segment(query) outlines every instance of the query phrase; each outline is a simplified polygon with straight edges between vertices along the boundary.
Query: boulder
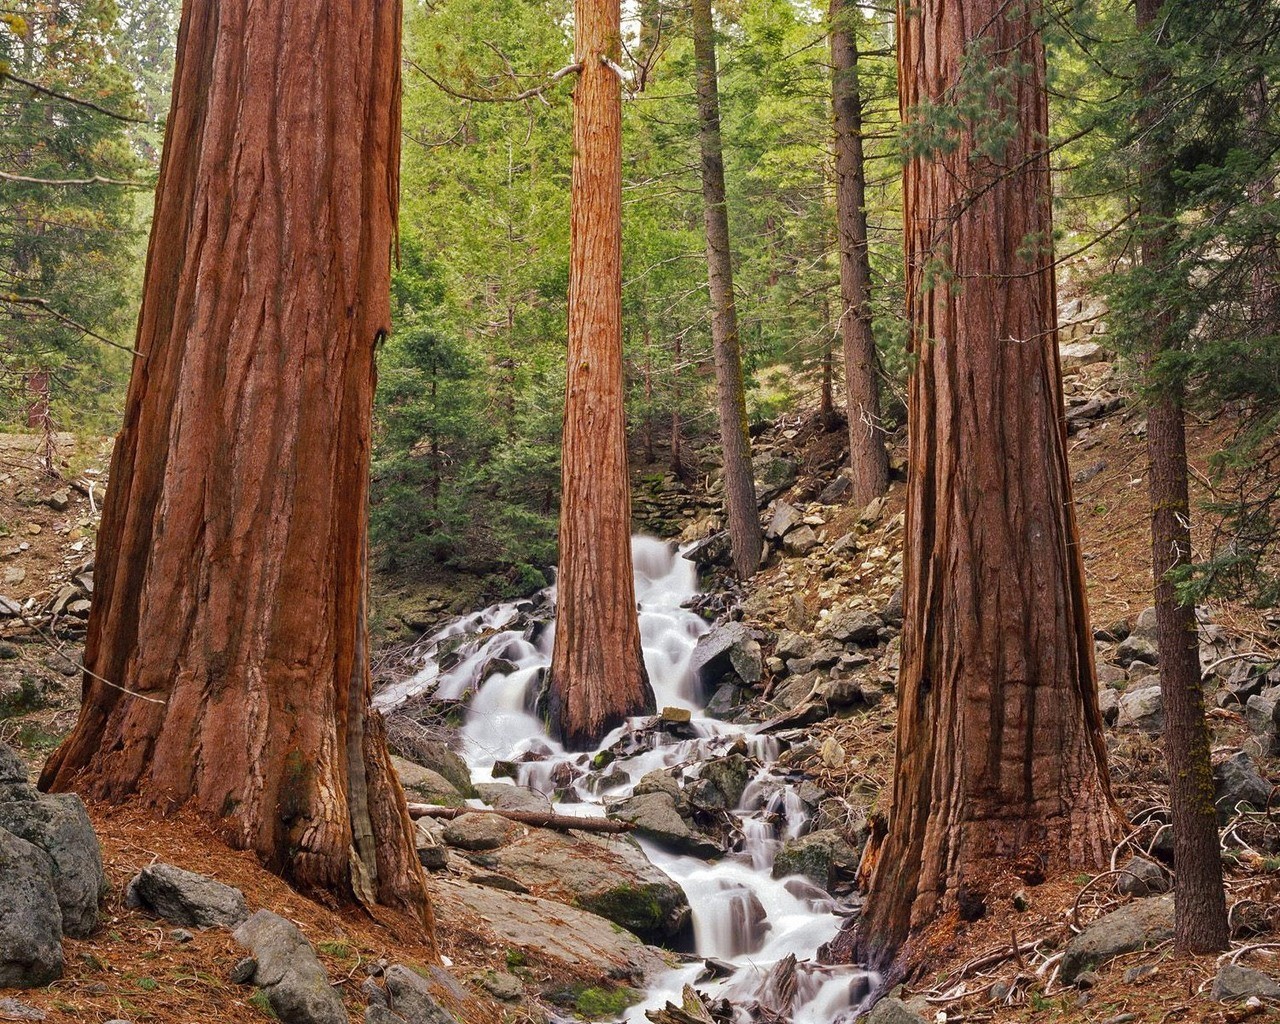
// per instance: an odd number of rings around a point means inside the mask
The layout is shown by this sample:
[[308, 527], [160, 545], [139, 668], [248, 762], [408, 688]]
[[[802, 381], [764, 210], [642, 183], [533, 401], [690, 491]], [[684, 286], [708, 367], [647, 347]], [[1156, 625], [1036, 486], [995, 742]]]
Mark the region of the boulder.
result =
[[840, 643], [862, 646], [873, 644], [878, 641], [878, 635], [883, 622], [879, 616], [869, 612], [854, 608], [845, 608], [832, 612], [826, 619], [822, 627], [823, 634]]
[[408, 1024], [456, 1024], [454, 1017], [440, 1006], [432, 994], [429, 981], [405, 966], [396, 964], [387, 969], [385, 979], [389, 1006]]
[[267, 910], [259, 910], [236, 928], [233, 938], [252, 952], [257, 964], [251, 981], [263, 989], [273, 1012], [285, 1024], [348, 1024], [349, 1019], [338, 991], [332, 987], [310, 944], [294, 924], [282, 917]]
[[97, 928], [99, 919], [99, 900], [106, 887], [98, 839], [80, 797], [73, 794], [40, 795], [35, 800], [13, 800], [0, 803], [0, 826], [45, 852], [53, 863], [51, 879], [60, 907], [62, 933], [77, 938], [87, 937]]
[[700, 775], [701, 779], [708, 781], [723, 797], [723, 806], [730, 810], [737, 808], [748, 783], [753, 775], [752, 765], [745, 756], [740, 753], [731, 754], [710, 760], [703, 764]]
[[1172, 895], [1138, 900], [1098, 919], [1069, 941], [1060, 966], [1060, 978], [1066, 984], [1074, 984], [1080, 974], [1125, 953], [1141, 950], [1169, 939], [1173, 936], [1174, 904]]
[[1125, 692], [1119, 699], [1118, 724], [1124, 726], [1132, 726], [1154, 735], [1162, 731], [1164, 726], [1164, 714], [1163, 699], [1159, 686], [1147, 686], [1134, 691]]
[[1236, 1001], [1254, 997], [1262, 999], [1280, 999], [1280, 983], [1265, 973], [1228, 962], [1220, 968], [1211, 986], [1211, 999], [1220, 1002]]
[[893, 997], [884, 997], [877, 1001], [866, 1018], [866, 1024], [927, 1024], [924, 1018], [907, 1007], [900, 999]]
[[763, 659], [760, 645], [741, 622], [725, 622], [715, 627], [698, 639], [690, 659], [690, 669], [703, 687], [708, 688], [719, 682], [722, 677], [731, 672], [745, 684], [752, 685], [759, 682], [763, 674]]
[[392, 756], [392, 764], [408, 799], [436, 805], [459, 806], [465, 804], [465, 799], [456, 787], [437, 771], [398, 757]]
[[800, 525], [787, 533], [782, 539], [783, 550], [789, 557], [803, 557], [819, 545], [818, 537], [811, 526], [805, 525]]
[[798, 476], [798, 466], [793, 460], [768, 452], [758, 452], [752, 459], [753, 474], [757, 503], [763, 505], [794, 484]]
[[1107, 355], [1100, 345], [1095, 342], [1087, 341], [1080, 341], [1059, 345], [1059, 351], [1060, 365], [1063, 372], [1067, 372], [1078, 369], [1089, 364], [1106, 361]]
[[829, 505], [835, 504], [847, 495], [852, 486], [850, 479], [842, 472], [823, 488], [817, 499], [820, 504]]
[[1252, 752], [1259, 756], [1268, 757], [1275, 755], [1280, 749], [1277, 739], [1280, 734], [1277, 725], [1277, 710], [1280, 705], [1280, 688], [1268, 687], [1258, 694], [1249, 696], [1245, 704], [1245, 718], [1251, 734], [1249, 742]]
[[1114, 657], [1115, 662], [1127, 668], [1135, 661], [1140, 661], [1150, 665], [1158, 664], [1159, 659], [1157, 646], [1154, 638], [1135, 632], [1117, 646]]
[[488, 805], [496, 810], [550, 813], [552, 809], [551, 801], [544, 795], [532, 789], [522, 786], [506, 783], [483, 783], [476, 786], [479, 796]]
[[1099, 690], [1098, 698], [1099, 706], [1104, 722], [1109, 725], [1115, 724], [1118, 718], [1120, 703], [1120, 695], [1116, 690], [1105, 686]]
[[605, 837], [576, 832], [565, 834], [535, 828], [516, 841], [493, 852], [487, 861], [494, 869], [563, 897], [565, 901], [616, 923], [649, 942], [671, 941], [687, 930], [690, 920], [690, 905], [681, 887], [651, 863], [636, 843], [628, 837]]
[[684, 551], [684, 556], [700, 568], [704, 570], [715, 567], [726, 567], [732, 564], [732, 553], [730, 537], [727, 531], [720, 531], [694, 543]]
[[61, 977], [65, 965], [61, 946], [62, 925], [58, 899], [52, 880], [54, 866], [50, 857], [41, 850], [4, 829], [0, 829], [0, 975], [0, 987], [41, 987]]
[[1225, 823], [1236, 814], [1239, 805], [1248, 805], [1258, 810], [1265, 810], [1271, 797], [1272, 787], [1259, 773], [1251, 756], [1246, 751], [1240, 751], [1230, 758], [1216, 765], [1213, 770], [1215, 786], [1215, 804], [1220, 822]]
[[28, 772], [25, 764], [8, 745], [0, 742], [0, 788], [11, 786], [24, 786], [28, 784]]
[[773, 513], [764, 535], [769, 539], [781, 539], [790, 531], [803, 523], [804, 513], [789, 503], [780, 501], [775, 504]]
[[852, 847], [837, 830], [822, 830], [785, 842], [776, 855], [772, 870], [773, 878], [800, 875], [829, 890], [840, 877], [852, 877], [857, 871], [860, 852]]
[[204, 876], [164, 863], [157, 863], [145, 868], [131, 880], [126, 890], [125, 901], [128, 906], [144, 909], [174, 924], [203, 928], [218, 927], [235, 928], [249, 917], [246, 901], [241, 891]]
[[1125, 895], [1142, 897], [1162, 894], [1168, 892], [1171, 886], [1170, 881], [1164, 870], [1154, 862], [1142, 857], [1134, 856], [1121, 867], [1122, 874], [1117, 885], [1118, 890]]
[[634, 824], [636, 835], [649, 838], [675, 852], [713, 859], [724, 854], [724, 848], [715, 840], [691, 826], [678, 810], [676, 800], [667, 792], [635, 793], [626, 799], [606, 805], [608, 817]]
[[811, 636], [790, 631], [783, 631], [778, 636], [775, 646], [775, 655], [784, 660], [789, 659], [806, 658], [813, 650], [816, 644]]
[[449, 822], [443, 833], [443, 838], [448, 845], [468, 851], [484, 851], [497, 849], [512, 839], [519, 827], [509, 819], [496, 814], [481, 812], [463, 814]]
[[460, 794], [467, 799], [477, 796], [466, 762], [443, 741], [423, 739], [414, 741], [412, 752], [412, 763], [431, 770], [441, 776]]

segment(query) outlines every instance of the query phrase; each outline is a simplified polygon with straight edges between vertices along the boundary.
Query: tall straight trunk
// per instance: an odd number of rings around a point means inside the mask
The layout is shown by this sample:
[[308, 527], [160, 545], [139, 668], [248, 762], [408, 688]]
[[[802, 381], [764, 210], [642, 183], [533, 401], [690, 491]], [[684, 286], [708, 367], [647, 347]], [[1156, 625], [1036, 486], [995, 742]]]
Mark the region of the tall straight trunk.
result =
[[876, 353], [872, 327], [869, 251], [865, 193], [865, 177], [856, 24], [863, 14], [855, 0], [831, 0], [829, 10], [837, 206], [837, 234], [840, 259], [841, 313], [840, 324], [843, 346], [853, 502], [861, 506], [886, 493], [888, 484], [888, 458], [882, 425]]
[[695, 57], [699, 131], [713, 347], [717, 389], [717, 405], [724, 466], [724, 496], [734, 567], [739, 578], [749, 578], [758, 570], [764, 545], [756, 500], [747, 421], [740, 343], [734, 295], [719, 108], [715, 43], [711, 0], [692, 0], [692, 31]]
[[672, 405], [670, 427], [670, 470], [677, 480], [684, 480], [686, 472], [682, 457], [681, 397], [682, 351], [682, 334], [677, 333], [675, 337], [673, 357], [674, 370], [672, 390]]
[[574, 108], [567, 384], [564, 416], [557, 621], [552, 663], [542, 708], [552, 730], [570, 749], [589, 749], [628, 717], [654, 711], [655, 703], [642, 659], [630, 542], [631, 511], [627, 457], [622, 344], [621, 176], [621, 82], [606, 61], [620, 58], [620, 0], [577, 0], [575, 51], [584, 66], [574, 92]]
[[890, 824], [852, 950], [858, 959], [893, 976], [912, 972], [948, 925], [982, 916], [1003, 893], [1042, 873], [1104, 866], [1115, 826], [1107, 776], [1084, 581], [1070, 489], [1055, 317], [1044, 61], [1035, 2], [1012, 9], [1002, 0], [925, 0], [898, 12], [900, 99], [904, 119], [915, 118], [921, 104], [947, 104], [965, 67], [1019, 66], [987, 100], [1012, 122], [1009, 142], [999, 159], [984, 156], [971, 132], [958, 131], [945, 151], [914, 155], [904, 170], [904, 220], [913, 369], [909, 394], [910, 449], [906, 520], [905, 609], [899, 689], [896, 766]]
[[[1152, 382], [1156, 392], [1148, 412], [1147, 442], [1152, 520], [1151, 536], [1161, 691], [1165, 717], [1164, 740], [1170, 787], [1175, 869], [1175, 947], [1186, 952], [1208, 952], [1227, 948], [1229, 938], [1208, 731], [1201, 682], [1198, 627], [1194, 607], [1181, 603], [1169, 574], [1191, 563], [1190, 510], [1182, 383], [1178, 380]], [[1168, 271], [1173, 211], [1168, 199], [1168, 132], [1163, 112], [1151, 101], [1161, 86], [1159, 73], [1146, 73], [1139, 82], [1148, 106], [1143, 116], [1145, 130], [1140, 143], [1140, 261], [1158, 275]], [[1156, 309], [1146, 318], [1151, 340], [1142, 361], [1157, 373], [1160, 353], [1179, 347], [1171, 313]], [[1157, 16], [1163, 0], [1136, 0], [1135, 10], [1138, 32], [1145, 32]]]
[[42, 773], [42, 786], [171, 812], [184, 807], [212, 821], [232, 844], [252, 850], [297, 887], [401, 907], [429, 926], [430, 912], [403, 794], [391, 767], [380, 718], [369, 710], [371, 685], [367, 649], [367, 507], [375, 345], [390, 330], [389, 273], [397, 209], [400, 119], [400, 5], [335, 0], [283, 0], [267, 5], [230, 1], [185, 4], [137, 338], [138, 351], [104, 506], [79, 721]]

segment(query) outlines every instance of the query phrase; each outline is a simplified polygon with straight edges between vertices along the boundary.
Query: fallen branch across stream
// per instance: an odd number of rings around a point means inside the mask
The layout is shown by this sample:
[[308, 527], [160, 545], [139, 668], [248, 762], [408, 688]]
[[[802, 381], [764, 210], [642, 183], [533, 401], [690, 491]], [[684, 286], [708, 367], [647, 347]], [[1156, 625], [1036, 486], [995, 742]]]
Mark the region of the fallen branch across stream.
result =
[[541, 828], [615, 834], [629, 832], [635, 827], [632, 823], [603, 818], [593, 818], [557, 814], [548, 812], [501, 810], [486, 808], [455, 807], [408, 803], [409, 816], [415, 820], [426, 817], [452, 819], [468, 813], [481, 813], [494, 814], [519, 823]]

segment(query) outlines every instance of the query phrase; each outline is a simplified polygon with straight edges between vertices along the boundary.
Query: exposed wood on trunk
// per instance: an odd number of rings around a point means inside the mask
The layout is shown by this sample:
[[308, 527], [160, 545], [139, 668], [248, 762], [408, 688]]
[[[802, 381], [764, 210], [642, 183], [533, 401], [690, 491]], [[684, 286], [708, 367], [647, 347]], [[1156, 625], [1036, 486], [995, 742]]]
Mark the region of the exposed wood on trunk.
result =
[[690, 985], [684, 985], [681, 1006], [668, 1002], [663, 1009], [646, 1011], [646, 1017], [654, 1024], [715, 1024], [715, 1021], [701, 997]]
[[103, 508], [80, 721], [42, 773], [42, 785], [107, 801], [198, 813], [301, 889], [399, 906], [430, 927], [430, 913], [406, 804], [391, 768], [378, 716], [371, 713], [366, 626], [368, 480], [375, 344], [389, 329], [389, 274], [397, 207], [400, 122], [400, 4], [288, 0], [267, 4], [185, 4], [137, 340], [148, 359], [135, 363]]
[[585, 832], [619, 834], [635, 829], [632, 823], [603, 818], [590, 818], [544, 812], [535, 812], [463, 807], [452, 807], [410, 803], [408, 809], [411, 818], [418, 819], [426, 817], [450, 820], [469, 813], [494, 814], [510, 820], [535, 827], [559, 830], [576, 830]]
[[571, 749], [590, 749], [626, 718], [656, 710], [642, 656], [630, 548], [631, 506], [627, 457], [622, 341], [621, 189], [621, 82], [606, 61], [620, 60], [620, 11], [618, 0], [578, 0], [575, 51], [584, 65], [574, 92], [574, 118], [567, 380], [564, 416], [557, 623], [552, 662], [541, 707], [553, 733]]
[[[1148, 479], [1152, 514], [1151, 536], [1161, 691], [1164, 708], [1164, 744], [1168, 769], [1175, 866], [1175, 947], [1193, 953], [1226, 949], [1229, 937], [1208, 730], [1201, 681], [1198, 626], [1194, 607], [1181, 604], [1169, 574], [1191, 563], [1190, 504], [1182, 385], [1180, 379], [1157, 383], [1147, 422]], [[1170, 259], [1172, 206], [1168, 200], [1170, 131], [1166, 112], [1150, 101], [1160, 82], [1149, 72], [1139, 83], [1150, 104], [1143, 114], [1146, 129], [1140, 143], [1140, 202], [1141, 262], [1158, 274], [1165, 273]], [[1151, 342], [1142, 362], [1157, 374], [1159, 353], [1179, 347], [1172, 313], [1157, 309], [1149, 319]], [[1153, 0], [1135, 0], [1136, 23], [1140, 33], [1152, 25], [1162, 4]]]
[[900, 97], [904, 118], [916, 117], [919, 104], [947, 104], [964, 68], [1009, 68], [986, 98], [1017, 125], [999, 159], [984, 154], [970, 132], [959, 130], [944, 151], [913, 155], [904, 172], [904, 220], [912, 352], [917, 360], [909, 390], [910, 446], [897, 752], [891, 821], [852, 950], [837, 942], [837, 950], [892, 976], [908, 975], [919, 963], [925, 930], [950, 917], [975, 916], [1019, 881], [1015, 873], [1101, 867], [1107, 861], [1116, 825], [1106, 769], [1083, 573], [1070, 489], [1056, 330], [1043, 48], [1038, 32], [1039, 4], [1011, 7], [1000, 0], [926, 0], [898, 14]]
[[704, 214], [707, 251], [713, 352], [716, 375], [718, 416], [723, 458], [725, 508], [735, 570], [740, 578], [749, 578], [758, 570], [764, 545], [756, 500], [747, 420], [740, 340], [735, 305], [719, 108], [712, 0], [692, 0], [692, 33], [694, 42]]
[[840, 259], [841, 319], [853, 503], [862, 506], [885, 493], [888, 485], [888, 455], [885, 447], [877, 373], [877, 357], [872, 327], [869, 250], [865, 190], [865, 177], [856, 24], [863, 16], [856, 0], [831, 0], [829, 15], [832, 69], [838, 242]]

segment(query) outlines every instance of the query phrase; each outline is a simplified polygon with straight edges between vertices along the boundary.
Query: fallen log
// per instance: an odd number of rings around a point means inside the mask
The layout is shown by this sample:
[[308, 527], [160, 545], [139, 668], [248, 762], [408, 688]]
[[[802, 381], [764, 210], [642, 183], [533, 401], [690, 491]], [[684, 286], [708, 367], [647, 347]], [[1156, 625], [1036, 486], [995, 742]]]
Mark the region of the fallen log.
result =
[[445, 819], [453, 819], [468, 813], [481, 813], [494, 814], [519, 823], [541, 828], [615, 834], [631, 831], [634, 827], [633, 823], [604, 818], [579, 817], [548, 812], [501, 810], [486, 808], [455, 807], [408, 803], [409, 816], [415, 820], [426, 817]]

